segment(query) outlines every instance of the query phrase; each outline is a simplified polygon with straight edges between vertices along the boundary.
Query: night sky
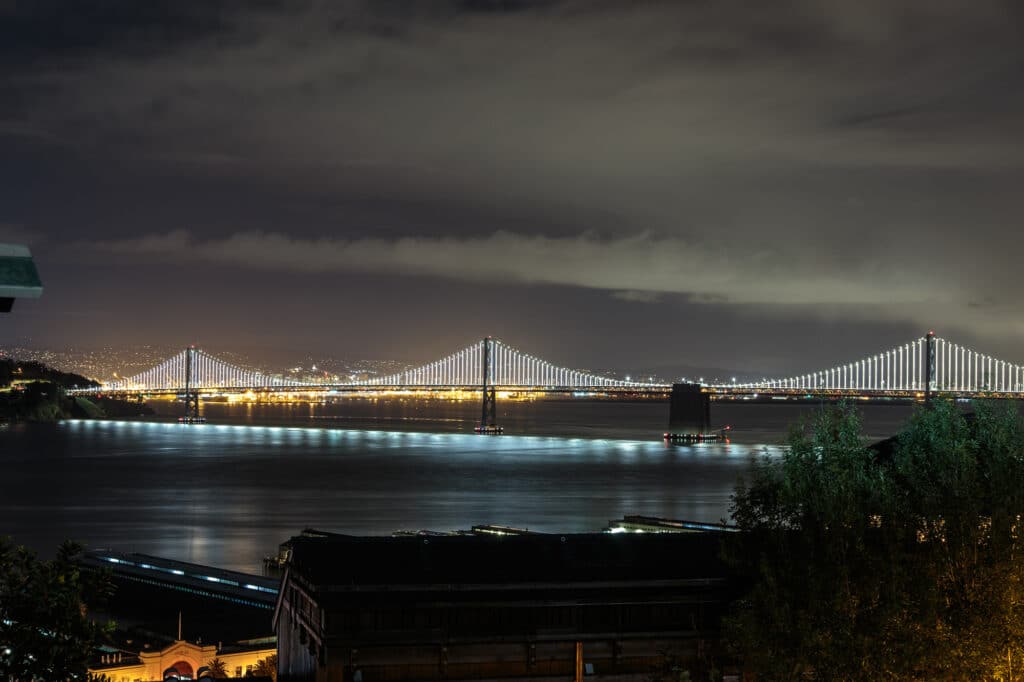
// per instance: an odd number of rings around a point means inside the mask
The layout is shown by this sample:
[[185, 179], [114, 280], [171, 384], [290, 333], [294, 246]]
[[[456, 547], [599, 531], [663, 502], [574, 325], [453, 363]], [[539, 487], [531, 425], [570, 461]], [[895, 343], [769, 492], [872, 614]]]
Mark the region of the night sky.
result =
[[0, 0], [0, 240], [29, 244], [46, 287], [41, 300], [20, 302], [0, 323], [0, 344], [30, 343], [40, 347], [197, 343], [210, 350], [427, 361], [489, 333], [559, 363], [583, 367], [715, 366], [768, 372], [811, 371], [910, 341], [928, 330], [1010, 361], [1024, 362], [1024, 224], [1024, 4], [1016, 0], [533, 1], [341, 0], [334, 2], [232, 2], [209, 0]]

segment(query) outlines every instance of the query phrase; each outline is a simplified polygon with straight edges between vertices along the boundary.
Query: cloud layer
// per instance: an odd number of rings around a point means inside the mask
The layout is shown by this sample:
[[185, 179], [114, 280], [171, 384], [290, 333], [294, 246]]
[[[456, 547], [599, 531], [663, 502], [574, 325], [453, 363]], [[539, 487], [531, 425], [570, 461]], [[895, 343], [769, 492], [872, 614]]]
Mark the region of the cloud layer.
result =
[[620, 300], [643, 299], [640, 294], [682, 294], [694, 301], [715, 304], [863, 305], [926, 304], [935, 297], [932, 281], [905, 281], [898, 272], [866, 272], [855, 278], [823, 272], [812, 262], [791, 262], [779, 253], [763, 253], [738, 265], [726, 250], [716, 250], [678, 238], [641, 234], [615, 239], [600, 239], [588, 234], [574, 237], [542, 237], [501, 232], [469, 238], [408, 237], [392, 240], [368, 238], [354, 240], [300, 239], [277, 233], [242, 232], [223, 239], [196, 239], [183, 230], [165, 234], [94, 244], [90, 248], [111, 254], [177, 263], [203, 261], [211, 264], [281, 272], [366, 272], [396, 275], [420, 275], [482, 282], [496, 279], [527, 284], [562, 285], [620, 292]]
[[[8, 195], [0, 221], [47, 234], [52, 244], [89, 242], [104, 259], [127, 255], [167, 274], [194, 260], [235, 268], [424, 277], [436, 282], [473, 281], [476, 286], [561, 286], [570, 305], [596, 290], [666, 320], [680, 301], [699, 304], [726, 320], [754, 309], [781, 322], [800, 308], [795, 333], [817, 329], [841, 307], [882, 325], [943, 323], [1006, 345], [1024, 337], [1019, 268], [1024, 207], [1024, 4], [1010, 0], [781, 0], [777, 2], [670, 0], [345, 0], [338, 2], [68, 2], [43, 1], [0, 7], [0, 163]], [[597, 325], [598, 311], [576, 323]], [[465, 301], [452, 299], [453, 317]]]
[[80, 143], [131, 143], [161, 154], [175, 149], [200, 161], [212, 155], [295, 165], [408, 165], [469, 181], [484, 166], [501, 175], [533, 167], [546, 180], [559, 171], [602, 176], [646, 168], [649, 176], [698, 169], [707, 162], [923, 165], [942, 168], [1022, 164], [1017, 150], [1006, 147], [1004, 133], [1020, 134], [1023, 99], [1015, 85], [1021, 54], [1012, 47], [1020, 36], [1013, 23], [1021, 14], [1014, 3], [991, 0], [970, 3], [899, 0], [856, 3], [789, 0], [768, 5], [746, 2], [427, 2], [411, 8], [405, 3], [351, 0], [337, 3], [294, 3], [276, 11], [228, 9], [189, 39], [167, 37], [139, 54], [137, 34], [123, 37], [125, 51], [96, 49], [79, 69], [63, 62], [19, 79], [33, 86], [28, 109], [35, 127]]

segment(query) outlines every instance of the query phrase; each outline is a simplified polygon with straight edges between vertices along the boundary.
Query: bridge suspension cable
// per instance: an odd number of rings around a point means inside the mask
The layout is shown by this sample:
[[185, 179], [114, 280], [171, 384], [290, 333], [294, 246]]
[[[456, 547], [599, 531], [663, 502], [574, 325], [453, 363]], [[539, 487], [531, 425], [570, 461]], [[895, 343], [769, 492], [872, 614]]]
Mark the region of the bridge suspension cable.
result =
[[[489, 364], [489, 381], [493, 385], [505, 388], [591, 389], [612, 387], [651, 386], [643, 383], [616, 379], [556, 365], [540, 358], [523, 352], [499, 340], [487, 340], [476, 342], [443, 358], [418, 367], [389, 375], [359, 380], [306, 382], [274, 376], [236, 366], [198, 349], [186, 349], [140, 373], [105, 384], [102, 390], [143, 392], [151, 391], [183, 390], [187, 383], [195, 389], [259, 389], [284, 387], [307, 388], [342, 386], [432, 387], [441, 388], [481, 387], [483, 378], [483, 343], [490, 343]], [[188, 367], [190, 372], [188, 383], [185, 374]]]
[[[103, 390], [120, 391], [173, 390], [186, 388], [186, 368], [190, 369], [189, 385], [198, 389], [230, 389], [304, 386], [303, 382], [276, 377], [252, 370], [245, 369], [224, 361], [201, 350], [189, 348], [180, 352], [149, 369], [132, 376], [106, 384]], [[191, 363], [187, 355], [191, 353]]]
[[814, 372], [783, 378], [736, 384], [740, 388], [772, 390], [788, 390], [870, 392], [942, 392], [962, 394], [1009, 393], [1024, 393], [1024, 367], [998, 359], [930, 334], [913, 341], [857, 360]]
[[[490, 355], [490, 381], [496, 386], [514, 388], [589, 388], [645, 386], [639, 382], [620, 380], [559, 366], [521, 351], [499, 340], [493, 340]], [[405, 371], [355, 382], [358, 385], [458, 387], [480, 387], [483, 379], [483, 342], [476, 342], [439, 360]]]

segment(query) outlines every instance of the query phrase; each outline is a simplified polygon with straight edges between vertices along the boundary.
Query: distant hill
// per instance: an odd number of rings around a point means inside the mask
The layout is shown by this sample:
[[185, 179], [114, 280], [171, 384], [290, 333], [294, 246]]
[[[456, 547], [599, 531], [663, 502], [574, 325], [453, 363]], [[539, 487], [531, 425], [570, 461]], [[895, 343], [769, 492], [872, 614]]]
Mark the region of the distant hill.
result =
[[640, 378], [645, 379], [649, 376], [662, 379], [671, 382], [677, 382], [684, 377], [692, 382], [704, 377], [705, 383], [729, 383], [734, 377], [739, 383], [760, 381], [766, 376], [775, 376], [771, 374], [755, 373], [748, 370], [744, 370], [714, 367], [705, 367], [689, 365], [678, 365], [649, 367], [630, 375], [635, 379]]
[[21, 361], [10, 359], [0, 359], [0, 389], [9, 387], [15, 383], [38, 381], [51, 383], [65, 389], [76, 388], [99, 387], [99, 383], [77, 374], [60, 371], [49, 367], [42, 363], [31, 361]]
[[80, 375], [56, 370], [38, 362], [0, 359], [0, 420], [53, 421], [70, 418], [86, 419], [135, 417], [154, 414], [152, 410], [141, 401], [121, 400], [108, 397], [96, 397], [68, 396], [65, 391], [71, 388], [99, 387], [98, 383]]

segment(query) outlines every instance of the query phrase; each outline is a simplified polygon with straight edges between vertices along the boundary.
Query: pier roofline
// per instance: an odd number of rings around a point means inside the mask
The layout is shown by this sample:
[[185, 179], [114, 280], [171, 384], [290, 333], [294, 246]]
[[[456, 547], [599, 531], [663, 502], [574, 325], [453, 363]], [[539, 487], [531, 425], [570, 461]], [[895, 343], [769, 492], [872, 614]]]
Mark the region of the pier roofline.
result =
[[87, 552], [80, 561], [84, 567], [110, 570], [116, 580], [124, 580], [164, 589], [189, 593], [199, 596], [267, 610], [272, 609], [278, 596], [279, 580], [273, 578], [143, 554], [98, 549]]

